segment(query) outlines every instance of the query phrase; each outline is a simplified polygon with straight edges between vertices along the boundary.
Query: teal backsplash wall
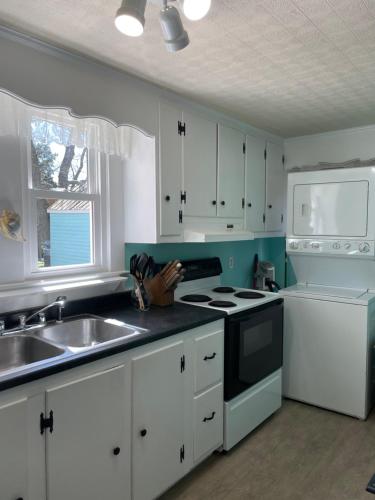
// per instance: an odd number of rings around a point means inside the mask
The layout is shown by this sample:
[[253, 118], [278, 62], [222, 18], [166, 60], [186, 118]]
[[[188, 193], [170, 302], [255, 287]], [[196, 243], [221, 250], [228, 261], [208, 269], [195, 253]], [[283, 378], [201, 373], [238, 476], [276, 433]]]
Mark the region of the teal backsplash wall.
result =
[[[284, 286], [285, 276], [285, 238], [267, 238], [248, 241], [225, 242], [215, 243], [188, 243], [166, 244], [125, 244], [125, 268], [129, 270], [129, 262], [131, 255], [143, 252], [153, 256], [156, 262], [164, 262], [177, 258], [183, 260], [212, 257], [220, 257], [223, 269], [222, 282], [224, 284], [242, 287], [252, 287], [251, 283], [252, 267], [255, 254], [258, 253], [259, 259], [272, 261], [276, 267], [276, 281], [282, 286]], [[233, 270], [229, 268], [229, 258], [234, 257], [234, 265]]]

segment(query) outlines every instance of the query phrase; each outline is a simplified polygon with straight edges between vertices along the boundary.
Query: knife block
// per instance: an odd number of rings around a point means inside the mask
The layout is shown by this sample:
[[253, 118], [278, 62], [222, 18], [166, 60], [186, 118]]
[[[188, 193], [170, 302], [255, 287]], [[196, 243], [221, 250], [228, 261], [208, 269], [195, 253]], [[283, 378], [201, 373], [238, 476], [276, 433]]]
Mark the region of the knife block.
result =
[[174, 302], [174, 290], [166, 289], [165, 281], [161, 275], [157, 274], [151, 279], [144, 279], [144, 285], [151, 299], [151, 302], [153, 305], [162, 306], [162, 307], [172, 305]]

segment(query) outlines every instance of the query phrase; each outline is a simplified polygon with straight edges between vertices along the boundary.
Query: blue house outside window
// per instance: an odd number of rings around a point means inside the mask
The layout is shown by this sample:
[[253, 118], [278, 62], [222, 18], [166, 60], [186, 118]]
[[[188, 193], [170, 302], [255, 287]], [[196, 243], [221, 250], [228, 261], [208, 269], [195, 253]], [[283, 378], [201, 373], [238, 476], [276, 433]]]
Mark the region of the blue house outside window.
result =
[[75, 210], [73, 204], [77, 202], [68, 202], [73, 206], [60, 208], [52, 206], [48, 209], [50, 220], [50, 266], [61, 266], [83, 264], [87, 264], [91, 262], [91, 249], [90, 245], [91, 239], [90, 235], [91, 229], [91, 219], [90, 210], [84, 206]]

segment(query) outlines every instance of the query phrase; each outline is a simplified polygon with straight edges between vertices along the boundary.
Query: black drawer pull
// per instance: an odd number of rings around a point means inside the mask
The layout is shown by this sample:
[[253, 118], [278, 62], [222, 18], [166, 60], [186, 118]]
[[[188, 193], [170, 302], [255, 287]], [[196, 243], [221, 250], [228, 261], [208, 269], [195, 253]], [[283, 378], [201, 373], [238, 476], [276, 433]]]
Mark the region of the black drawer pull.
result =
[[120, 447], [116, 447], [113, 449], [113, 453], [116, 457], [117, 456], [119, 455], [121, 450]]
[[214, 359], [216, 357], [216, 353], [214, 352], [211, 356], [207, 356], [207, 355], [203, 358], [204, 360], [205, 361]]
[[24, 498], [20, 497], [15, 500], [24, 500], [22, 499]]
[[143, 438], [144, 437], [147, 435], [147, 431], [146, 429], [142, 429], [140, 432], [140, 434]]
[[203, 420], [203, 422], [205, 422], [213, 420], [215, 416], [216, 412], [214, 411], [213, 411], [210, 417], [205, 417]]

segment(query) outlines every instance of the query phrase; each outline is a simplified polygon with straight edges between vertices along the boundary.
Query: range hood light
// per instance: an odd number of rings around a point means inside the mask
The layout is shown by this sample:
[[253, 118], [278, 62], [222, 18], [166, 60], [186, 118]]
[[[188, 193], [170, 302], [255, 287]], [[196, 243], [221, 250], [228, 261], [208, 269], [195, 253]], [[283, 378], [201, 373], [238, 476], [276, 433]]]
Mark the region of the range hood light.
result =
[[147, 0], [123, 0], [121, 6], [118, 10], [116, 15], [115, 22], [116, 28], [122, 33], [128, 36], [137, 37], [143, 34], [145, 22], [145, 17], [144, 17]]
[[210, 9], [211, 5], [211, 0], [183, 0], [183, 10], [184, 14], [189, 20], [196, 21], [201, 19], [206, 16]]

